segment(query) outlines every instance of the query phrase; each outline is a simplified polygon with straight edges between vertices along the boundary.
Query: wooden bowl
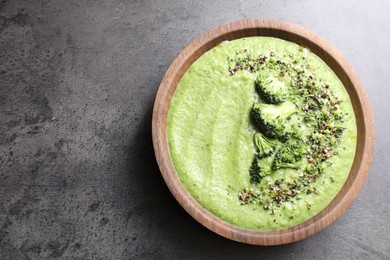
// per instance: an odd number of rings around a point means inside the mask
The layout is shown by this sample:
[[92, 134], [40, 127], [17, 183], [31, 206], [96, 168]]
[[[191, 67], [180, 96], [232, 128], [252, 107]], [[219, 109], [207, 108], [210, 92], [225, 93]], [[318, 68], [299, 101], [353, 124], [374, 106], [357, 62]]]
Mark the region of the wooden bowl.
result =
[[[374, 139], [374, 126], [372, 112], [368, 97], [362, 83], [357, 74], [341, 53], [328, 43], [317, 35], [299, 26], [286, 22], [271, 20], [241, 20], [220, 26], [201, 35], [191, 43], [178, 55], [169, 68], [162, 81], [157, 94], [154, 106], [152, 124], [153, 145], [157, 161], [165, 182], [176, 199], [187, 212], [199, 222], [209, 229], [220, 235], [233, 240], [245, 243], [259, 245], [275, 245], [288, 243], [300, 240], [319, 232], [341, 216], [350, 205], [359, 192], [368, 173], [372, 158]], [[331, 69], [335, 72], [346, 88], [352, 102], [357, 124], [357, 147], [354, 161], [348, 179], [337, 195], [327, 207], [315, 216], [304, 222], [291, 227], [275, 231], [259, 231], [243, 229], [223, 221], [206, 210], [194, 200], [184, 187], [175, 171], [170, 159], [167, 142], [166, 121], [171, 98], [180, 80], [190, 65], [204, 53], [223, 41], [236, 39], [251, 36], [270, 36], [280, 38], [307, 47], [326, 62]]]

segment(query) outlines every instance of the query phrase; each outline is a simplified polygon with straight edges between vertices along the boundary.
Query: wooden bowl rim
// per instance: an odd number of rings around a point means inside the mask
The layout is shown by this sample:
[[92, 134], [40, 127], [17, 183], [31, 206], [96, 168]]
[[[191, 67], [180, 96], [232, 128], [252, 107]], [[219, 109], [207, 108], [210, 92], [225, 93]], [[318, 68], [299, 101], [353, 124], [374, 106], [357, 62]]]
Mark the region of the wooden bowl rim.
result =
[[[276, 245], [289, 243], [303, 239], [316, 233], [328, 226], [344, 213], [354, 200], [361, 188], [367, 176], [372, 159], [374, 140], [374, 124], [371, 106], [362, 82], [352, 67], [341, 53], [318, 35], [298, 25], [283, 21], [264, 19], [245, 19], [222, 25], [204, 33], [194, 40], [177, 56], [168, 69], [161, 83], [156, 96], [153, 112], [152, 125], [152, 133], [153, 143], [156, 159], [165, 182], [173, 195], [182, 207], [194, 218], [200, 223], [217, 234], [238, 242], [257, 245]], [[260, 231], [244, 229], [225, 222], [209, 212], [196, 202], [184, 187], [174, 169], [169, 156], [166, 131], [166, 121], [170, 100], [180, 79], [191, 64], [205, 52], [224, 40], [229, 40], [253, 36], [272, 36], [276, 33], [283, 33], [287, 35], [275, 37], [297, 42], [297, 38], [307, 43], [309, 48], [326, 62], [334, 65], [330, 66], [342, 81], [350, 96], [355, 112], [358, 128], [357, 148], [352, 168], [346, 182], [337, 195], [327, 207], [319, 213], [306, 221], [291, 227], [274, 231]], [[236, 34], [243, 35], [236, 38]], [[245, 36], [248, 32], [252, 35]]]

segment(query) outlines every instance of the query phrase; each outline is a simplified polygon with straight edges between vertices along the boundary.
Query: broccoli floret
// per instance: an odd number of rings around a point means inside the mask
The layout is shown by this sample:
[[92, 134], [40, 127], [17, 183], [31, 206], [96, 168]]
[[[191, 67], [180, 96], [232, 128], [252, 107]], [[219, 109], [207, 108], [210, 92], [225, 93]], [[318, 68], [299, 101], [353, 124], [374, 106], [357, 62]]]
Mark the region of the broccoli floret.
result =
[[300, 162], [303, 156], [306, 152], [306, 147], [303, 141], [295, 139], [296, 140], [290, 140], [282, 146], [280, 150], [275, 154], [273, 163], [272, 164], [272, 170], [277, 170], [283, 168], [285, 168], [298, 169], [300, 165]]
[[269, 76], [265, 78], [261, 75], [260, 75], [256, 78], [255, 83], [255, 87], [257, 91], [260, 95], [267, 103], [272, 104], [279, 104], [284, 102], [287, 94], [287, 90], [285, 84], [276, 78], [272, 76]]
[[270, 121], [266, 116], [262, 114], [261, 109], [259, 104], [254, 104], [251, 111], [251, 116], [253, 121], [255, 125], [263, 134], [269, 138], [277, 138], [276, 131], [275, 133], [276, 127]]
[[280, 141], [285, 142], [291, 134], [286, 127], [286, 122], [296, 111], [295, 105], [290, 102], [285, 102], [278, 105], [274, 105], [255, 103], [252, 108], [251, 112], [251, 116], [253, 121], [255, 125], [266, 137], [274, 139], [274, 138], [278, 138]]
[[324, 169], [324, 165], [320, 164], [312, 165], [314, 164], [308, 164], [305, 169], [305, 172], [309, 174], [310, 175], [314, 176], [321, 175], [323, 173]]
[[272, 163], [272, 157], [268, 156], [264, 158], [264, 155], [256, 154], [253, 160], [249, 171], [250, 179], [252, 183], [260, 183], [262, 179], [263, 178], [268, 175], [270, 175], [272, 171], [271, 167]]
[[259, 154], [263, 156], [267, 156], [271, 155], [275, 148], [275, 144], [267, 138], [262, 134], [260, 133], [256, 133], [254, 136], [254, 143]]

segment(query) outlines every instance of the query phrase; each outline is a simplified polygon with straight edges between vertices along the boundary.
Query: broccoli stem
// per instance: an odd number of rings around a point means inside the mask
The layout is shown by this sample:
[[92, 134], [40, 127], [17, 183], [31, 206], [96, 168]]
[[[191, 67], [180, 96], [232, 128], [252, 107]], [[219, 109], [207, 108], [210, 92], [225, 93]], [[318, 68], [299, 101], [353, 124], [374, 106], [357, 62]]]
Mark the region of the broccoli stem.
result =
[[296, 169], [294, 170], [299, 169], [299, 164], [285, 163], [278, 163], [280, 164], [275, 165], [277, 164], [273, 164], [272, 170], [277, 170], [283, 168]]
[[260, 155], [266, 156], [270, 155], [273, 151], [275, 147], [275, 145], [262, 134], [260, 133], [256, 133], [254, 136], [254, 143]]

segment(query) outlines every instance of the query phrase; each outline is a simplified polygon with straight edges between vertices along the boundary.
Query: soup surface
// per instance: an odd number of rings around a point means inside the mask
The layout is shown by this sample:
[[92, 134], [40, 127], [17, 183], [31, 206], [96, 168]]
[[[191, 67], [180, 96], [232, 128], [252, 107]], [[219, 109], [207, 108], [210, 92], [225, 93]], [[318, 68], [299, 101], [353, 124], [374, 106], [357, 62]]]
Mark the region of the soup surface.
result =
[[201, 206], [224, 221], [243, 228], [258, 230], [277, 230], [300, 223], [317, 214], [329, 204], [341, 188], [347, 178], [354, 159], [357, 135], [355, 117], [350, 99], [341, 82], [330, 68], [317, 56], [309, 50], [294, 43], [271, 37], [249, 37], [226, 42], [208, 51], [192, 64], [180, 81], [171, 100], [167, 124], [167, 136], [171, 160], [176, 172], [186, 189]]

